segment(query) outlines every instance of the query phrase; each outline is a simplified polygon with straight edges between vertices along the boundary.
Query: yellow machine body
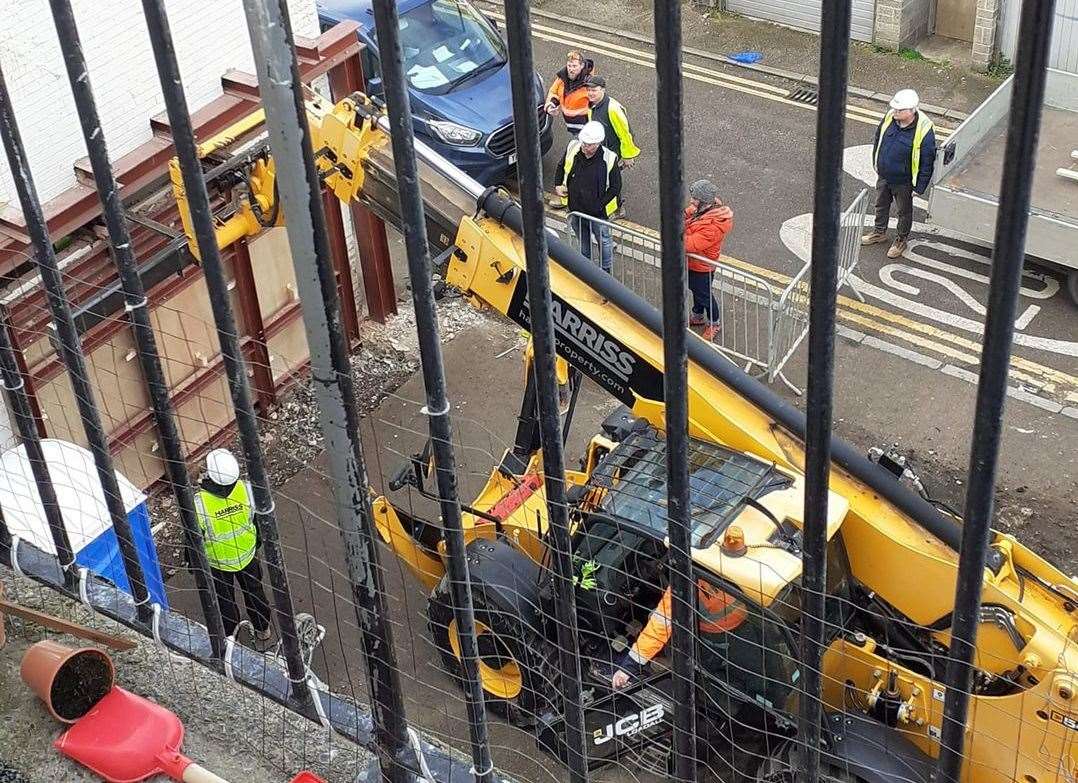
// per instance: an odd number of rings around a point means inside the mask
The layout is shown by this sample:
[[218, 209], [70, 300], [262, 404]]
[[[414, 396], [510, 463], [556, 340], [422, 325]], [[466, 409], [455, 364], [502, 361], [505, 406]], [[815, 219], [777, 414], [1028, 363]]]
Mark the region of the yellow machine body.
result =
[[[1078, 762], [1074, 733], [1078, 728], [1078, 591], [1072, 579], [1009, 536], [994, 532], [992, 545], [1004, 562], [998, 573], [985, 569], [983, 602], [1012, 614], [1019, 641], [996, 623], [981, 622], [975, 664], [984, 673], [1020, 672], [1020, 692], [1002, 697], [972, 696], [963, 779], [972, 783], [1063, 783], [1074, 780]], [[924, 627], [953, 611], [958, 554], [859, 480], [834, 464], [830, 473], [829, 536], [841, 536], [853, 577], [911, 622]], [[768, 498], [770, 511], [798, 526], [802, 521], [804, 446], [798, 438], [718, 378], [690, 360], [688, 368], [690, 436], [769, 461], [796, 480], [791, 490]], [[938, 755], [944, 688], [879, 653], [879, 640], [867, 637], [860, 643], [836, 640], [824, 655], [824, 699], [833, 710], [846, 709], [851, 698], [870, 704], [892, 672], [903, 699], [898, 728], [930, 756]], [[507, 314], [518, 279], [525, 269], [523, 239], [495, 219], [478, 214], [460, 217], [446, 280], [475, 306]], [[313, 147], [327, 185], [344, 201], [363, 199], [364, 160], [389, 140], [359, 107], [366, 99], [356, 96], [332, 106], [314, 98], [308, 105]], [[737, 584], [745, 593], [766, 606], [783, 586], [800, 576], [800, 559], [776, 548], [752, 547], [769, 538], [775, 526], [763, 515], [749, 508], [738, 520], [751, 552], [735, 562], [716, 546], [692, 552], [696, 564]], [[523, 476], [507, 477], [496, 468], [471, 508], [488, 513], [529, 479], [540, 485], [501, 520], [506, 539], [538, 563], [544, 562], [547, 519], [540, 452], [535, 452]], [[617, 338], [652, 367], [663, 370], [663, 345], [660, 337], [551, 259], [551, 291]], [[384, 498], [376, 498], [373, 513], [382, 539], [430, 590], [445, 574], [444, 544], [430, 550], [416, 543], [403, 513]], [[217, 228], [220, 247], [264, 228], [243, 206]], [[248, 179], [253, 197], [268, 210], [274, 197], [272, 158], [253, 165]], [[592, 440], [581, 471], [566, 473], [567, 482], [586, 485], [601, 453], [614, 445], [599, 435]], [[263, 118], [254, 115], [202, 146], [205, 155], [256, 129]], [[631, 411], [661, 432], [665, 424], [663, 403], [637, 397]], [[466, 539], [494, 538], [495, 526], [488, 520], [469, 513], [463, 516]], [[193, 238], [183, 187], [174, 164], [171, 177], [186, 233]], [[946, 645], [948, 632], [938, 631], [935, 636]]]

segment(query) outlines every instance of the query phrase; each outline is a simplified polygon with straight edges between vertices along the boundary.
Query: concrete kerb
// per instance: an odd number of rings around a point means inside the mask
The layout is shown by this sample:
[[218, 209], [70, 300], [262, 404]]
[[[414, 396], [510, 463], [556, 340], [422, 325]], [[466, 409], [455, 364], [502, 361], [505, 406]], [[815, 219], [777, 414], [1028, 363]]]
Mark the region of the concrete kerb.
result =
[[[743, 63], [726, 56], [691, 46], [685, 46], [681, 48], [685, 54], [759, 73], [817, 87], [819, 82], [816, 76], [756, 63]], [[958, 123], [966, 119], [966, 113], [928, 103], [922, 102], [920, 107], [938, 119], [948, 119]], [[863, 99], [886, 104], [891, 100], [892, 95], [851, 85], [848, 88], [848, 94]], [[580, 20], [566, 20], [565, 18], [540, 9], [532, 8], [531, 13], [536, 17], [561, 24], [568, 22], [578, 27], [597, 30], [601, 29]], [[611, 28], [602, 28], [601, 32], [651, 46], [655, 45], [653, 40], [639, 33]], [[480, 4], [497, 5], [487, 0], [480, 0]]]

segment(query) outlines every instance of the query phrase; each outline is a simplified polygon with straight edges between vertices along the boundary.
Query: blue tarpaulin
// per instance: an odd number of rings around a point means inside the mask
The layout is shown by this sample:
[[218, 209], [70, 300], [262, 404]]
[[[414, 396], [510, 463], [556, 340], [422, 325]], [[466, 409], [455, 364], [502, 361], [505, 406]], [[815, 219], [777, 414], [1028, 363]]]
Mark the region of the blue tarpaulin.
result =
[[[76, 562], [130, 594], [130, 586], [123, 565], [117, 541], [91, 452], [77, 445], [54, 439], [42, 440], [42, 447]], [[50, 554], [55, 554], [55, 549], [27, 455], [23, 447], [19, 446], [5, 452], [0, 459], [0, 504], [10, 533]], [[118, 472], [116, 477], [151, 600], [167, 608], [168, 604], [146, 505], [146, 496]]]

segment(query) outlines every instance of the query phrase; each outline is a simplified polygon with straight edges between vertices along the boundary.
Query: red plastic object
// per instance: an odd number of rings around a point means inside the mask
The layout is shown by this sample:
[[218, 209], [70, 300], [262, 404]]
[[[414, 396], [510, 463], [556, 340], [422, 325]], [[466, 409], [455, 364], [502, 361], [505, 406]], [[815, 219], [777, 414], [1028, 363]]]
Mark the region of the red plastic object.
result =
[[164, 774], [176, 780], [182, 780], [184, 771], [192, 762], [180, 752], [185, 730], [178, 717], [169, 710], [119, 687], [115, 687], [53, 744], [62, 753], [87, 767], [111, 783], [134, 783], [155, 774]]
[[308, 771], [302, 771], [295, 776], [289, 783], [325, 783], [324, 780], [313, 773]]

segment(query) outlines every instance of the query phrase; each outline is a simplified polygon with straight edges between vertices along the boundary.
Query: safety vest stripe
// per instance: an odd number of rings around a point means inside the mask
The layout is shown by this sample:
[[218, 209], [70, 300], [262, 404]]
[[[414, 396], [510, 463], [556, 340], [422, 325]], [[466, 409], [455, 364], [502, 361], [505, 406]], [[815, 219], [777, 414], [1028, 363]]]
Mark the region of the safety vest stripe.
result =
[[249, 490], [244, 483], [239, 481], [227, 497], [222, 498], [203, 490], [196, 494], [196, 509], [204, 537], [204, 543], [207, 559], [213, 568], [226, 571], [239, 571], [253, 560], [257, 543], [257, 530], [253, 521]]
[[[574, 165], [576, 156], [582, 145], [579, 140], [573, 140], [568, 144], [564, 168], [564, 180], [561, 184], [567, 183], [572, 169]], [[617, 155], [606, 147], [602, 147], [603, 156], [606, 167], [606, 186], [609, 187], [609, 180], [610, 174], [617, 161]], [[605, 211], [608, 218], [618, 211], [618, 199], [616, 197], [605, 205]], [[568, 196], [562, 196], [561, 201], [564, 205], [568, 206]]]
[[[912, 184], [916, 186], [920, 170], [920, 155], [924, 140], [929, 132], [935, 128], [931, 119], [922, 112], [918, 112], [917, 126], [914, 133], [914, 138], [912, 146], [911, 174]], [[880, 151], [882, 147], [884, 135], [894, 119], [893, 111], [889, 111], [885, 116], [882, 122], [877, 143], [873, 156], [873, 167], [878, 171], [878, 160]]]

